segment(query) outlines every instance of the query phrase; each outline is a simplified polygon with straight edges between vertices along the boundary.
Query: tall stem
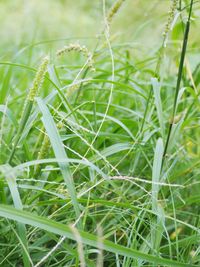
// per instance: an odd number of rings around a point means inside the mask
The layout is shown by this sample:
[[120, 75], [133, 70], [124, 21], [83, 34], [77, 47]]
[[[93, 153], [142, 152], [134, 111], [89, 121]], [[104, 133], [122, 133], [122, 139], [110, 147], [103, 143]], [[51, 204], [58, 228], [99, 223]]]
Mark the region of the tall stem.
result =
[[174, 118], [176, 113], [177, 105], [178, 95], [180, 88], [181, 80], [182, 76], [183, 68], [186, 52], [188, 40], [189, 33], [190, 27], [191, 16], [193, 4], [193, 0], [191, 0], [190, 5], [189, 13], [185, 29], [183, 42], [181, 54], [179, 66], [178, 75], [175, 92], [174, 103], [173, 102], [172, 118], [169, 125], [167, 137], [164, 150], [163, 158], [163, 162], [164, 164], [165, 155], [166, 155], [169, 144], [169, 142], [172, 130], [172, 127], [174, 123]]

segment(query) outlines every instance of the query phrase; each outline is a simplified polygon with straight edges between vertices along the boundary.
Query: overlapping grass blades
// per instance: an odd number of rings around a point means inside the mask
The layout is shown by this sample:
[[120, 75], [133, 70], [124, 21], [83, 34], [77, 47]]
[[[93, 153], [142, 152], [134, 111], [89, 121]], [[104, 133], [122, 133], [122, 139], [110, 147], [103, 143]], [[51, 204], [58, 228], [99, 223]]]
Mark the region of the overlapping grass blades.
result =
[[[46, 231], [47, 231], [64, 236], [68, 238], [76, 241], [74, 234], [69, 226], [61, 224], [45, 218], [34, 215], [24, 211], [20, 211], [12, 208], [12, 207], [4, 205], [0, 205], [0, 216], [14, 220], [18, 221], [25, 224], [29, 224], [35, 227], [38, 227]], [[194, 265], [187, 264], [166, 259], [158, 257], [155, 257], [151, 255], [145, 254], [136, 250], [130, 249], [107, 240], [102, 240], [102, 246], [104, 250], [121, 255], [133, 258], [142, 259], [145, 261], [154, 263], [155, 264], [159, 264], [167, 266], [187, 267], [191, 267]], [[79, 230], [79, 233], [83, 243], [88, 245], [93, 246], [98, 248], [98, 236], [93, 235]]]

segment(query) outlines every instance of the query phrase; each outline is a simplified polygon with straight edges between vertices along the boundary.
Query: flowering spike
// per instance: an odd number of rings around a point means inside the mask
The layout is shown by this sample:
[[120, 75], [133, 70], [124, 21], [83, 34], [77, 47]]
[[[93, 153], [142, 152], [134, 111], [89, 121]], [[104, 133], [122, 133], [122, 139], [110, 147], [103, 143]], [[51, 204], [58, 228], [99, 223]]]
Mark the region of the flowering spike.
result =
[[167, 22], [165, 26], [165, 31], [164, 29], [163, 35], [164, 39], [167, 39], [168, 34], [170, 30], [170, 28], [175, 16], [178, 2], [178, 0], [172, 0], [172, 3], [170, 9], [168, 18]]
[[32, 101], [34, 101], [34, 99], [37, 94], [37, 93], [42, 85], [42, 84], [44, 80], [45, 75], [47, 71], [47, 67], [49, 62], [49, 58], [48, 56], [44, 58], [37, 72], [31, 88], [30, 89], [29, 94], [27, 100]]
[[79, 44], [70, 44], [67, 46], [65, 46], [61, 49], [57, 51], [56, 55], [59, 56], [60, 56], [68, 52], [74, 51], [77, 52], [81, 53], [86, 57], [88, 61], [87, 63], [88, 67], [92, 70], [95, 70], [93, 64], [92, 53], [90, 52], [89, 51], [86, 46], [82, 46]]
[[110, 24], [113, 18], [120, 8], [125, 0], [117, 0], [113, 5], [108, 13], [107, 17], [107, 21], [109, 25]]

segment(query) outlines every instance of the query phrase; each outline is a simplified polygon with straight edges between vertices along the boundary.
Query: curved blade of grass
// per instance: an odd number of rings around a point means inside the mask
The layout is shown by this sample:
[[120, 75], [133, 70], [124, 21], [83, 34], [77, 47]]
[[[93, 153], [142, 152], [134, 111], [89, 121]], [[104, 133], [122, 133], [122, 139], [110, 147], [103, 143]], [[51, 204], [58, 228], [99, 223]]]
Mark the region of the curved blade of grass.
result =
[[[56, 157], [58, 160], [61, 159], [67, 158], [67, 155], [63, 146], [60, 136], [53, 119], [50, 112], [47, 107], [43, 100], [39, 98], [37, 98], [37, 102], [43, 116], [42, 117], [42, 121], [43, 123], [50, 140], [53, 149]], [[77, 199], [76, 192], [74, 184], [72, 175], [70, 170], [69, 163], [66, 163], [58, 162], [62, 174], [65, 181], [71, 197], [75, 213], [78, 219], [80, 215], [80, 210], [79, 205]]]
[[[59, 235], [64, 236], [72, 240], [76, 241], [76, 238], [70, 227], [46, 218], [31, 214], [31, 213], [15, 209], [7, 205], [0, 205], [0, 216], [26, 224], [54, 233]], [[129, 257], [133, 258], [142, 259], [145, 261], [166, 266], [181, 267], [193, 267], [193, 265], [179, 262], [171, 260], [150, 255], [141, 252], [133, 249], [127, 248], [123, 246], [116, 244], [108, 240], [102, 240], [103, 249], [107, 251], [112, 253], [116, 253], [120, 255]], [[99, 247], [99, 243], [98, 236], [82, 231], [79, 231], [79, 233], [83, 243], [97, 248]]]
[[94, 170], [102, 177], [105, 179], [108, 179], [108, 176], [95, 165], [91, 162], [84, 160], [75, 159], [71, 158], [52, 158], [48, 159], [45, 159], [29, 161], [18, 165], [15, 167], [13, 168], [17, 170], [22, 170], [28, 167], [37, 165], [38, 164], [55, 163], [67, 164], [68, 165], [70, 163], [82, 164], [89, 167]]
[[[10, 165], [6, 164], [0, 166], [0, 170], [3, 174], [5, 177], [8, 184], [8, 186], [10, 190], [14, 205], [16, 209], [23, 210], [23, 207], [20, 196], [17, 186], [16, 179], [16, 175], [14, 170]], [[20, 241], [22, 245], [22, 250], [24, 266], [30, 266], [30, 257], [28, 251], [28, 247], [26, 233], [26, 228], [24, 224], [19, 222], [17, 225], [18, 234], [18, 238], [22, 241]]]
[[120, 89], [121, 88], [128, 89], [143, 97], [145, 99], [147, 98], [143, 93], [137, 90], [133, 87], [129, 85], [114, 81], [106, 79], [91, 79], [91, 83], [92, 82], [96, 83], [94, 84], [99, 83], [109, 83], [111, 84], [118, 85]]
[[[124, 123], [123, 123], [119, 120], [112, 116], [106, 115], [105, 118], [108, 120], [115, 122], [117, 124], [126, 131], [131, 138], [132, 139], [135, 141], [135, 138], [132, 133]], [[86, 114], [93, 115], [93, 112], [84, 110], [80, 112], [82, 112], [82, 113]], [[103, 117], [104, 117], [104, 115], [103, 113], [97, 112], [96, 111], [96, 116]]]
[[[129, 143], [118, 143], [113, 145], [112, 145], [100, 151], [101, 155], [105, 157], [108, 157], [112, 155], [120, 152], [123, 151], [131, 149], [133, 146], [133, 144]], [[96, 155], [92, 156], [89, 160], [91, 162], [96, 162], [102, 158], [98, 155]]]

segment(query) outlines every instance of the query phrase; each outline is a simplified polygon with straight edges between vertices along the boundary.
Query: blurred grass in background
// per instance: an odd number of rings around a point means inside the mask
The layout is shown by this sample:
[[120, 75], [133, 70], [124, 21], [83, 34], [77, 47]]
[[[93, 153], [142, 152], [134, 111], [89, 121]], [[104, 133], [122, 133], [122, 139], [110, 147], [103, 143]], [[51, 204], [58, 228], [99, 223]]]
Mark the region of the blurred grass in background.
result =
[[[17, 0], [8, 0], [6, 1], [0, 1], [0, 23], [1, 27], [0, 36], [1, 41], [0, 46], [3, 51], [1, 54], [1, 60], [9, 59], [16, 55], [22, 47], [34, 45], [34, 56], [42, 54], [53, 48], [53, 51], [63, 45], [76, 41], [88, 45], [92, 49], [96, 44], [98, 35], [103, 27], [103, 0], [90, 1], [86, 0], [55, 0], [31, 0], [27, 1]], [[116, 44], [118, 45], [127, 43], [133, 47], [132, 51], [136, 58], [153, 55], [160, 46], [162, 42], [162, 34], [167, 18], [167, 12], [170, 6], [170, 0], [127, 0], [111, 25], [112, 45]], [[200, 9], [194, 9], [195, 22], [193, 23], [190, 38], [194, 47], [198, 44], [200, 37], [196, 32], [198, 32]], [[174, 41], [181, 41], [183, 33], [181, 25], [177, 26], [173, 37]], [[106, 8], [109, 9], [114, 1], [106, 0]]]
[[[1, 29], [0, 34], [1, 42], [0, 46], [4, 47], [12, 53], [15, 53], [14, 49], [42, 41], [61, 39], [76, 38], [81, 41], [82, 38], [87, 39], [86, 42], [93, 46], [96, 42], [96, 36], [103, 27], [103, 0], [90, 1], [86, 0], [56, 0], [58, 1], [50, 0], [31, 0], [27, 1], [17, 0], [8, 0], [6, 1], [0, 1], [0, 19]], [[170, 0], [127, 0], [121, 10], [112, 23], [111, 32], [114, 34], [116, 43], [123, 42], [134, 43], [135, 45], [139, 44], [140, 48], [149, 49], [155, 49], [162, 40], [162, 33], [167, 15], [166, 10], [169, 10]], [[112, 5], [113, 1], [106, 0], [106, 6], [107, 10]], [[6, 57], [7, 53], [3, 53], [1, 57]], [[43, 46], [39, 49], [43, 50]], [[157, 23], [159, 19], [160, 23]], [[148, 37], [148, 42], [146, 41]]]

